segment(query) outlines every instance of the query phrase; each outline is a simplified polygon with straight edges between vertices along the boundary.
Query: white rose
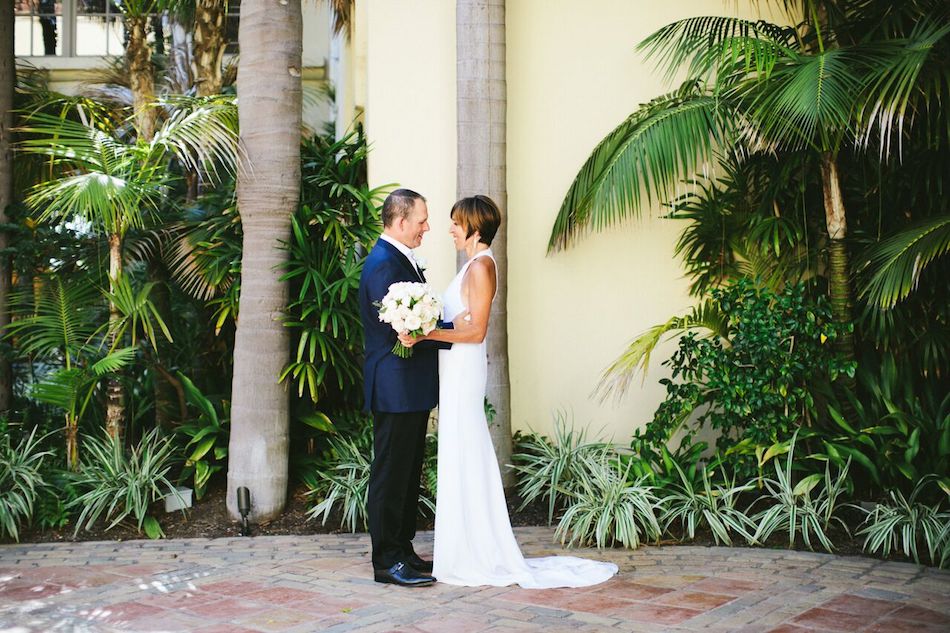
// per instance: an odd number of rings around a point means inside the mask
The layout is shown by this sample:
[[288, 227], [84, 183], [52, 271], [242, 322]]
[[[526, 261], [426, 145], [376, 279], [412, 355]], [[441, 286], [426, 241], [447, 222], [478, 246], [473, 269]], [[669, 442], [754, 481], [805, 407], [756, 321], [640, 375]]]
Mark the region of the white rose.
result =
[[413, 331], [420, 329], [422, 325], [422, 323], [418, 316], [414, 315], [410, 315], [404, 322], [406, 330]]

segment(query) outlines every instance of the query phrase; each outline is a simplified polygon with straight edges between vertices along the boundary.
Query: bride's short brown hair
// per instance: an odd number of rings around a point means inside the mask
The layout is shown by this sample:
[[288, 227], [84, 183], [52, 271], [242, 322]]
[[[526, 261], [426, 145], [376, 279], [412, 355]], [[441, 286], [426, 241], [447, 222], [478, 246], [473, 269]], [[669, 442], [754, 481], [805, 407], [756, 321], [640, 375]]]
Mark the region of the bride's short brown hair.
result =
[[466, 237], [471, 237], [475, 232], [479, 232], [480, 242], [490, 246], [493, 239], [501, 223], [501, 213], [496, 203], [487, 196], [480, 195], [460, 199], [453, 206], [449, 216], [466, 231]]

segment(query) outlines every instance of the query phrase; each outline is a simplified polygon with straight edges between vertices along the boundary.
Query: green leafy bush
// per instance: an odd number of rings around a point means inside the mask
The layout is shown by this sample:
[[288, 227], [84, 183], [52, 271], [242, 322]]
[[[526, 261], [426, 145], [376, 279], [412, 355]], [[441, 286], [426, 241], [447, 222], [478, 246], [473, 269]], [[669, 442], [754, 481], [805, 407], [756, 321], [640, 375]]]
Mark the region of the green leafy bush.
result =
[[755, 488], [752, 483], [736, 487], [733, 482], [713, 485], [710, 480], [709, 471], [704, 468], [700, 469], [701, 488], [697, 488], [693, 480], [675, 461], [674, 466], [680, 476], [680, 483], [671, 485], [668, 493], [661, 498], [663, 531], [667, 532], [672, 524], [678, 521], [683, 530], [683, 536], [694, 539], [697, 526], [704, 524], [710, 529], [717, 544], [732, 545], [731, 533], [740, 535], [750, 544], [756, 542], [754, 537], [755, 523], [741, 510], [736, 507], [740, 494]]
[[575, 431], [572, 425], [568, 424], [563, 413], [558, 411], [555, 418], [553, 443], [545, 437], [534, 433], [519, 439], [512, 459], [518, 479], [518, 490], [522, 500], [521, 509], [540, 497], [548, 500], [548, 524], [552, 524], [556, 508], [571, 495], [578, 481], [586, 472], [587, 463], [582, 461], [583, 457], [601, 453], [605, 447], [604, 443], [587, 442], [585, 438], [586, 430]]
[[877, 504], [868, 514], [857, 535], [866, 537], [863, 546], [864, 551], [886, 557], [898, 550], [920, 563], [918, 545], [921, 541], [926, 546], [930, 561], [943, 569], [950, 561], [950, 512], [941, 510], [942, 500], [934, 505], [928, 505], [918, 501], [918, 497], [935, 477], [924, 477], [915, 487], [907, 498], [898, 489], [889, 493], [890, 502]]
[[657, 540], [662, 532], [657, 517], [659, 502], [652, 486], [648, 485], [645, 477], [629, 482], [630, 464], [624, 465], [607, 446], [595, 453], [586, 452], [576, 456], [571, 472], [573, 477], [569, 500], [555, 533], [562, 543], [585, 545], [591, 543], [600, 548], [619, 542], [625, 547], [636, 548], [643, 540]]
[[18, 541], [20, 528], [29, 524], [33, 516], [35, 504], [39, 493], [46, 485], [42, 469], [44, 459], [53, 453], [42, 450], [34, 429], [14, 445], [9, 431], [5, 428], [0, 441], [0, 537], [11, 536]]
[[378, 208], [384, 188], [370, 189], [366, 184], [365, 170], [368, 147], [361, 133], [355, 132], [337, 141], [319, 136], [306, 140], [301, 148], [303, 185], [301, 191], [301, 206], [292, 219], [292, 236], [286, 247], [290, 255], [281, 279], [291, 281], [291, 296], [284, 325], [292, 330], [294, 356], [279, 378], [295, 385], [299, 398], [306, 394], [315, 403], [332, 391], [337, 400], [356, 404], [360, 399], [362, 338], [357, 291], [364, 257], [381, 231]]
[[[770, 445], [778, 439], [789, 436], [815, 414], [814, 385], [834, 382], [840, 375], [853, 373], [854, 365], [838, 356], [831, 345], [844, 329], [834, 323], [828, 302], [822, 296], [811, 300], [803, 285], [787, 285], [781, 292], [775, 292], [743, 278], [731, 286], [711, 291], [711, 297], [728, 321], [729, 340], [699, 337], [691, 331], [680, 338], [678, 349], [666, 364], [672, 369], [672, 378], [660, 380], [667, 387], [667, 396], [656, 412], [643, 437], [654, 445], [664, 444], [699, 409], [695, 426], [687, 426], [687, 441], [699, 426], [707, 424], [721, 433], [716, 446], [723, 452], [743, 443], [755, 446]], [[741, 475], [753, 474], [750, 460], [737, 459]]]
[[808, 549], [813, 549], [812, 539], [816, 539], [826, 551], [832, 552], [834, 548], [828, 535], [829, 528], [835, 523], [848, 533], [847, 525], [836, 515], [839, 508], [839, 498], [847, 488], [849, 463], [840, 469], [836, 477], [832, 477], [830, 463], [826, 463], [824, 475], [813, 473], [795, 483], [793, 474], [795, 441], [793, 436], [783, 465], [775, 461], [776, 479], [764, 478], [762, 483], [767, 492], [755, 502], [764, 501], [770, 504], [751, 518], [757, 526], [752, 540], [763, 544], [776, 531], [787, 532], [789, 547], [794, 547], [796, 539], [800, 537]]
[[370, 467], [373, 453], [372, 446], [372, 435], [363, 434], [353, 439], [334, 437], [329, 439], [332, 455], [326, 468], [317, 472], [321, 482], [309, 491], [311, 495], [321, 500], [308, 511], [308, 518], [315, 519], [321, 515], [324, 526], [339, 501], [342, 514], [341, 524], [347, 527], [350, 532], [356, 532], [358, 526], [365, 530], [368, 524], [367, 504]]
[[69, 506], [81, 509], [75, 528], [76, 533], [84, 526], [88, 530], [100, 519], [108, 521], [107, 531], [131, 516], [139, 530], [144, 530], [151, 539], [164, 536], [157, 520], [149, 514], [150, 505], [168, 495], [178, 495], [177, 490], [167, 476], [175, 461], [175, 446], [171, 439], [160, 435], [159, 429], [153, 429], [144, 435], [140, 442], [129, 451], [124, 450], [121, 442], [107, 435], [101, 438], [88, 438], [85, 443], [80, 472], [76, 476], [76, 487], [81, 493]]
[[213, 402], [208, 398], [193, 384], [191, 380], [179, 372], [178, 377], [182, 384], [187, 402], [199, 411], [197, 418], [176, 428], [176, 432], [188, 438], [186, 449], [187, 457], [181, 475], [181, 479], [192, 479], [196, 499], [200, 499], [204, 496], [209, 480], [214, 473], [224, 468], [227, 456], [230, 431], [227, 416], [227, 403], [222, 403], [223, 415], [219, 416]]
[[873, 484], [873, 490], [912, 490], [923, 477], [933, 475], [940, 477], [944, 486], [950, 487], [950, 395], [935, 382], [917, 383], [907, 379], [899, 369], [894, 354], [867, 356], [858, 366], [856, 390], [846, 390], [839, 400], [828, 405], [830, 422], [826, 427], [815, 429], [813, 434], [819, 438], [828, 457], [840, 464], [849, 458], [862, 467]]

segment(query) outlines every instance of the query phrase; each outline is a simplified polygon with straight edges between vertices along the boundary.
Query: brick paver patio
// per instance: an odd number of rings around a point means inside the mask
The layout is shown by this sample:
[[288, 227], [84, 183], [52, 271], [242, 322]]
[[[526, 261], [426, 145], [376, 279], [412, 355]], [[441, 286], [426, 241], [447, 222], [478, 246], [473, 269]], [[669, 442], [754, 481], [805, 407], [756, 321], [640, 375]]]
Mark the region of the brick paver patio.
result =
[[[865, 558], [779, 550], [691, 547], [646, 547], [636, 550], [572, 550], [572, 554], [617, 562], [621, 573], [608, 583], [585, 589], [525, 590], [518, 588], [461, 588], [438, 584], [429, 588], [406, 589], [372, 582], [367, 535], [322, 535], [190, 540], [37, 544], [0, 547], [0, 632], [63, 631], [191, 631], [215, 633], [334, 631], [454, 633], [495, 632], [693, 631], [697, 630], [801, 632], [809, 631], [950, 632], [950, 573], [924, 567]], [[516, 532], [527, 556], [558, 553], [549, 528], [517, 528]], [[420, 553], [431, 551], [431, 532], [416, 538]]]

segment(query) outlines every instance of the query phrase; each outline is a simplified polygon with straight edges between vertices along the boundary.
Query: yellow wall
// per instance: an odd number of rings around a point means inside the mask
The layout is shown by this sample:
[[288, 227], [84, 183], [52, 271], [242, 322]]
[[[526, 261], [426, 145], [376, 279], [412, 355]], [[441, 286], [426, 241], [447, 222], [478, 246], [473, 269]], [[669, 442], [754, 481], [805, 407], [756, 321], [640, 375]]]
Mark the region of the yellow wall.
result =
[[392, 183], [418, 191], [428, 199], [431, 229], [418, 252], [428, 263], [427, 278], [435, 288], [444, 288], [455, 274], [454, 252], [447, 234], [449, 223], [448, 214], [456, 194], [455, 2], [440, 0], [366, 0], [366, 96], [364, 120], [367, 137], [371, 144], [368, 165], [370, 184], [375, 187]]
[[[513, 428], [551, 432], [553, 410], [562, 409], [594, 435], [626, 443], [634, 429], [648, 421], [665, 393], [657, 381], [667, 373], [659, 365], [674, 349], [670, 343], [658, 349], [644, 385], [638, 379], [622, 404], [601, 404], [588, 397], [602, 372], [636, 334], [692, 306], [680, 263], [672, 255], [681, 224], [655, 218], [659, 209], [628, 225], [586, 238], [573, 249], [547, 257], [547, 238], [567, 187], [595, 144], [640, 104], [670, 89], [634, 49], [636, 44], [660, 26], [688, 16], [742, 12], [753, 16], [752, 4], [698, 0], [659, 3], [640, 0], [509, 0], [507, 4], [508, 166], [509, 254], [509, 335]], [[429, 0], [368, 0], [366, 133], [374, 148], [370, 155], [370, 178], [373, 185], [397, 181], [429, 196], [434, 228], [422, 248], [430, 263], [430, 281], [442, 288], [456, 269], [443, 217], [455, 194], [455, 41], [454, 2]]]
[[549, 430], [554, 409], [564, 409], [593, 434], [625, 443], [635, 429], [650, 420], [665, 391], [657, 380], [669, 374], [659, 365], [674, 349], [670, 343], [658, 349], [644, 384], [637, 379], [621, 404], [600, 404], [589, 397], [604, 369], [636, 334], [692, 306], [680, 262], [672, 254], [682, 224], [657, 218], [658, 209], [627, 225], [585, 238], [568, 251], [546, 256], [547, 239], [566, 189], [594, 146], [636, 107], [670, 88], [634, 48], [637, 43], [661, 26], [684, 17], [734, 12], [737, 4], [700, 0], [680, 0], [664, 3], [624, 0], [601, 0], [585, 3], [567, 0], [515, 0], [507, 3], [509, 258], [509, 323], [513, 426]]

